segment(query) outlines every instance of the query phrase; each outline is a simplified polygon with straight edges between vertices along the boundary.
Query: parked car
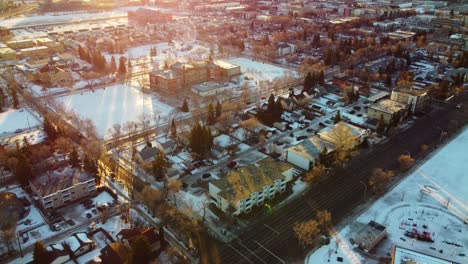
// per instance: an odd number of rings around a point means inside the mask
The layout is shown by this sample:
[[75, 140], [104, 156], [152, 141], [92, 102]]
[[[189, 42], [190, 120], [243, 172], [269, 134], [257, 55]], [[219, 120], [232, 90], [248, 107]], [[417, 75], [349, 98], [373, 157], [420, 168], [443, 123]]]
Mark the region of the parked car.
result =
[[352, 110], [348, 113], [353, 114], [357, 113], [356, 112], [355, 110]]
[[355, 106], [352, 108], [358, 111], [362, 108], [359, 106]]
[[232, 161], [228, 163], [227, 166], [227, 167], [231, 169], [235, 167], [237, 164], [237, 162], [236, 161]]
[[57, 223], [53, 225], [53, 230], [55, 231], [59, 231], [63, 228]]
[[211, 177], [211, 173], [205, 173], [202, 175], [202, 179], [206, 179], [210, 177]]
[[92, 214], [91, 213], [87, 213], [86, 216], [86, 218], [90, 219], [92, 216]]
[[325, 127], [326, 125], [321, 122], [319, 124], [320, 127]]
[[456, 108], [459, 109], [463, 108], [463, 104], [460, 103], [456, 105]]
[[313, 129], [312, 128], [308, 128], [306, 131], [310, 133], [311, 132], [313, 132]]

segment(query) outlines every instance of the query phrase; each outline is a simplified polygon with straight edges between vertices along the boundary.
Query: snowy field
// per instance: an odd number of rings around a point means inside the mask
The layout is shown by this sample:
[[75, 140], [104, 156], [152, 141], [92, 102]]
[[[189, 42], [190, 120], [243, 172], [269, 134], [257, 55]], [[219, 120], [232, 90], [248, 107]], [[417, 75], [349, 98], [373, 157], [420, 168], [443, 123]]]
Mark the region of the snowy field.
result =
[[150, 124], [154, 124], [159, 115], [160, 124], [166, 122], [170, 116], [177, 112], [174, 108], [164, 103], [155, 95], [143, 94], [138, 87], [121, 84], [110, 86], [105, 89], [101, 89], [90, 92], [79, 93], [57, 98], [57, 101], [64, 104], [67, 109], [72, 110], [78, 113], [82, 119], [90, 118], [96, 127], [98, 134], [105, 137], [114, 124], [119, 124], [123, 125], [129, 121], [138, 122], [144, 113], [149, 115]]
[[4, 112], [0, 113], [0, 134], [5, 133], [12, 133], [18, 130], [23, 130], [31, 128], [36, 126], [40, 124], [31, 113], [22, 108], [18, 109], [10, 109]]
[[274, 79], [281, 78], [287, 75], [294, 76], [298, 74], [294, 71], [270, 64], [241, 57], [239, 58], [235, 58], [226, 61], [232, 64], [237, 65], [241, 67], [241, 72], [246, 76], [253, 79], [258, 82], [263, 81], [273, 81]]
[[136, 59], [151, 59], [149, 58], [151, 48], [156, 47], [157, 52], [157, 56], [153, 57], [153, 68], [161, 68], [166, 60], [171, 64], [177, 62], [186, 62], [190, 60], [196, 61], [205, 60], [209, 57], [209, 48], [203, 46], [198, 44], [178, 41], [173, 41], [173, 44], [170, 45], [166, 42], [159, 43], [155, 44], [145, 45], [129, 48], [124, 54], [113, 54], [103, 53], [106, 60], [110, 61], [112, 56], [114, 57], [117, 62], [121, 56], [135, 60]]
[[[463, 263], [468, 263], [468, 241], [467, 236], [468, 228], [466, 224], [468, 217], [468, 195], [467, 191], [468, 179], [466, 172], [468, 168], [466, 152], [468, 148], [468, 128], [417, 169], [390, 192], [378, 200], [352, 223], [339, 232], [328, 246], [323, 246], [306, 259], [307, 264], [324, 263], [328, 261], [329, 252], [332, 252], [329, 263], [337, 263], [337, 257], [344, 257], [344, 263], [376, 263], [368, 258], [363, 259], [361, 255], [354, 250], [355, 246], [349, 242], [354, 233], [371, 220], [375, 221], [386, 226], [388, 234], [386, 239], [379, 244], [374, 254], [378, 256], [389, 257], [393, 244], [437, 257]], [[424, 242], [409, 238], [404, 235], [405, 231], [428, 232], [434, 243]], [[337, 238], [339, 242], [338, 254], [334, 254]]]
[[42, 15], [35, 14], [31, 14], [18, 16], [0, 21], [0, 26], [10, 27], [21, 26], [29, 26], [27, 25], [35, 26], [45, 24], [55, 23], [62, 22], [82, 22], [82, 20], [87, 20], [101, 18], [110, 18], [120, 16], [125, 16], [128, 14], [124, 11], [108, 11], [104, 12], [94, 13], [84, 12], [80, 13], [76, 12], [51, 13], [47, 13]]

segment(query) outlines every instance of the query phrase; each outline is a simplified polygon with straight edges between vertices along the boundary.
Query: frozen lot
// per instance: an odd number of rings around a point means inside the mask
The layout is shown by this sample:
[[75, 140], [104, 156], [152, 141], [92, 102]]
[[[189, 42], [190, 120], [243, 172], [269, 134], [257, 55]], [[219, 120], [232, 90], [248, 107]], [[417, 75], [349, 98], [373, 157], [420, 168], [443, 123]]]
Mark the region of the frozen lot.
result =
[[240, 57], [241, 58], [236, 58], [228, 60], [229, 63], [240, 66], [243, 74], [244, 75], [257, 81], [273, 81], [274, 79], [281, 78], [287, 75], [295, 76], [297, 73], [291, 70], [276, 66], [271, 64]]
[[145, 112], [149, 117], [149, 121], [153, 124], [159, 115], [160, 119], [160, 124], [165, 122], [171, 114], [176, 112], [174, 108], [164, 103], [156, 96], [142, 93], [138, 87], [122, 84], [118, 84], [102, 89], [96, 90], [92, 92], [79, 93], [57, 98], [57, 101], [63, 103], [67, 109], [72, 110], [79, 113], [80, 117], [84, 119], [88, 118], [92, 120], [100, 136], [106, 136], [110, 128], [115, 124], [119, 124], [123, 125], [130, 121], [139, 122], [140, 118]]
[[[338, 237], [342, 242], [337, 254], [333, 253], [330, 263], [337, 263], [336, 258], [341, 256], [345, 259], [344, 263], [363, 263], [363, 257], [353, 250], [355, 245], [350, 244], [350, 239], [357, 230], [372, 219], [387, 227], [388, 237], [377, 248], [375, 255], [387, 257], [394, 244], [438, 257], [455, 261], [459, 263], [467, 263], [468, 243], [467, 236], [468, 228], [466, 224], [468, 217], [468, 194], [465, 189], [468, 184], [466, 156], [466, 150], [468, 146], [468, 128], [461, 134], [422, 165], [391, 191], [377, 201], [351, 224], [339, 232], [333, 240], [334, 242]], [[323, 246], [312, 254], [305, 263], [318, 263], [327, 262], [329, 249], [334, 249], [335, 243], [331, 242], [329, 246]], [[416, 231], [420, 233], [424, 231], [429, 233], [434, 242], [424, 242], [409, 238], [404, 235], [405, 231]], [[375, 263], [367, 258], [365, 263]]]
[[39, 123], [31, 113], [22, 108], [17, 109], [10, 109], [4, 112], [0, 113], [0, 134], [5, 133], [10, 133], [14, 132], [18, 130], [22, 130], [39, 125]]

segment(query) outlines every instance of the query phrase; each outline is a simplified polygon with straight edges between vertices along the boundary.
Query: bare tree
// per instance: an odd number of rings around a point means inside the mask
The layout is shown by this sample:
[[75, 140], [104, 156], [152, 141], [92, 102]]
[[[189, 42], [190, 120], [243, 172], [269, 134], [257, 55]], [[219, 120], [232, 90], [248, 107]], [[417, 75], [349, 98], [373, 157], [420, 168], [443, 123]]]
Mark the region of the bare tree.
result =
[[62, 155], [63, 153], [63, 160], [66, 160], [66, 155], [71, 151], [72, 145], [70, 142], [70, 139], [63, 137], [58, 137], [54, 142], [54, 146]]
[[296, 223], [293, 227], [293, 231], [301, 246], [306, 247], [312, 247], [317, 243], [317, 239], [320, 232], [319, 225], [317, 221], [313, 220], [311, 220], [304, 222], [300, 223]]
[[407, 170], [412, 167], [415, 163], [415, 160], [409, 155], [404, 154], [399, 156], [398, 160], [403, 170]]
[[374, 170], [372, 175], [369, 179], [369, 186], [373, 189], [375, 193], [381, 193], [384, 189], [385, 185], [394, 177], [394, 173], [391, 171], [386, 171], [381, 168], [378, 168]]
[[303, 181], [307, 183], [312, 183], [324, 175], [325, 175], [326, 171], [326, 170], [325, 166], [321, 164], [316, 164], [318, 165], [313, 166], [312, 170], [306, 173], [303, 178]]

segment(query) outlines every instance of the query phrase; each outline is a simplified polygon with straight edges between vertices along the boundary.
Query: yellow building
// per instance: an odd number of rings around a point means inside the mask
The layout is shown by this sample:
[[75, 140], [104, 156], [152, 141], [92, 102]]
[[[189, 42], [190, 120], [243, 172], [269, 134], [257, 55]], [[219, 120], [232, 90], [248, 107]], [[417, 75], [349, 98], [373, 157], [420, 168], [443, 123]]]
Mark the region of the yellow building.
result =
[[21, 57], [41, 58], [46, 57], [49, 55], [49, 48], [45, 46], [38, 46], [29, 48], [21, 49], [20, 48]]
[[10, 41], [6, 43], [8, 47], [12, 48], [13, 49], [24, 49], [34, 47], [35, 44], [34, 44], [33, 40], [29, 39], [25, 40], [18, 40]]
[[0, 59], [5, 60], [16, 60], [16, 52], [12, 49], [7, 47], [5, 48], [0, 48]]

